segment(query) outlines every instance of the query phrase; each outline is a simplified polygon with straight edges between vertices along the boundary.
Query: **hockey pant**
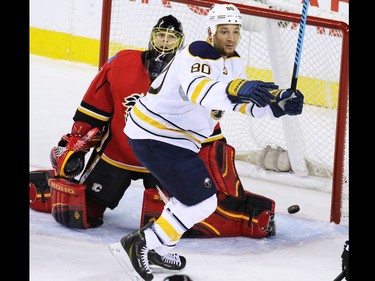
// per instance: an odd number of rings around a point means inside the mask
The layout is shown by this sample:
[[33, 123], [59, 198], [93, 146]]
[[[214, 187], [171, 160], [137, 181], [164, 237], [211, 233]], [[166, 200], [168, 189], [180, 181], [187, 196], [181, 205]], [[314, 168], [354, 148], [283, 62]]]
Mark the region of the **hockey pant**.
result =
[[[201, 238], [224, 237], [231, 237], [242, 236], [254, 238], [260, 238], [275, 235], [275, 226], [274, 219], [275, 203], [272, 199], [244, 190], [241, 182], [238, 176], [234, 163], [235, 152], [233, 147], [222, 142], [214, 142], [211, 146], [207, 146], [202, 148], [199, 154], [206, 164], [218, 188], [217, 196], [218, 202], [216, 210], [207, 218], [201, 222], [196, 224], [182, 236], [186, 238]], [[166, 198], [167, 197], [165, 193], [160, 194], [157, 190], [149, 189], [144, 191], [141, 220], [140, 225], [142, 227], [149, 222], [154, 221], [159, 217], [163, 209]]]

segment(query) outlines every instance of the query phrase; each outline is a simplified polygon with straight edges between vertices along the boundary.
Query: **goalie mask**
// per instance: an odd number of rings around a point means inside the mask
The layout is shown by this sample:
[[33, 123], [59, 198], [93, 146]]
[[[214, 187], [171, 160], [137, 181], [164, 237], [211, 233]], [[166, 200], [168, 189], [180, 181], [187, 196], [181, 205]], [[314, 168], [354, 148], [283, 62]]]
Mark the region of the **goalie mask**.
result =
[[152, 29], [150, 37], [148, 46], [148, 50], [145, 54], [145, 66], [149, 74], [150, 80], [153, 81], [157, 77], [176, 54], [177, 50], [181, 48], [183, 44], [184, 38], [183, 30], [181, 22], [171, 15], [163, 17], [159, 19], [156, 25]]
[[54, 170], [56, 175], [68, 178], [73, 178], [79, 175], [82, 171], [84, 167], [85, 161], [85, 156], [86, 152], [82, 151], [75, 152], [64, 147], [58, 146], [53, 148], [52, 149], [50, 155], [50, 161]]

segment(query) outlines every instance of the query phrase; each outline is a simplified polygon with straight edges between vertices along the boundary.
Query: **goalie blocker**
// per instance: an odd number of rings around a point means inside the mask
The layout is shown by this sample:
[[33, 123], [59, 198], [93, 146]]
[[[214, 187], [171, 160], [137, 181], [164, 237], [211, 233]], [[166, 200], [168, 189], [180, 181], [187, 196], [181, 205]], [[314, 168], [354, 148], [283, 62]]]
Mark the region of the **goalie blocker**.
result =
[[86, 189], [86, 185], [80, 184], [74, 179], [68, 179], [56, 176], [54, 170], [37, 170], [30, 172], [29, 181], [29, 198], [30, 202], [29, 207], [36, 211], [50, 213], [58, 223], [62, 224], [68, 227], [84, 229], [97, 227], [103, 224], [103, 220], [98, 215], [103, 213], [102, 207], [99, 207], [97, 203], [91, 200], [87, 200], [85, 191]]
[[29, 207], [35, 211], [51, 213], [56, 221], [69, 227], [79, 228], [84, 229], [90, 227], [90, 223], [87, 222], [86, 200], [85, 191], [85, 185], [79, 184], [66, 179], [55, 177], [55, 173], [54, 170], [39, 170], [30, 172], [29, 181]]
[[[196, 224], [182, 236], [186, 238], [198, 238], [231, 237], [242, 236], [254, 238], [259, 238], [271, 236], [276, 234], [274, 218], [275, 203], [272, 199], [244, 190], [236, 170], [234, 161], [235, 151], [233, 147], [221, 141], [216, 141], [210, 146], [206, 146], [202, 148], [199, 154], [206, 164], [218, 188], [217, 196], [218, 200], [218, 204], [216, 210], [207, 218], [201, 222]], [[144, 194], [140, 227], [142, 227], [149, 222], [154, 221], [160, 216], [164, 207], [165, 194], [159, 194], [158, 190], [148, 189], [143, 192]]]
[[87, 220], [86, 201], [86, 197], [85, 192], [86, 186], [83, 184], [75, 183], [68, 179], [60, 178], [55, 177], [48, 180], [48, 184], [51, 188], [51, 199], [53, 203], [51, 213], [55, 220], [60, 223], [68, 227], [85, 229], [93, 226], [90, 225]]

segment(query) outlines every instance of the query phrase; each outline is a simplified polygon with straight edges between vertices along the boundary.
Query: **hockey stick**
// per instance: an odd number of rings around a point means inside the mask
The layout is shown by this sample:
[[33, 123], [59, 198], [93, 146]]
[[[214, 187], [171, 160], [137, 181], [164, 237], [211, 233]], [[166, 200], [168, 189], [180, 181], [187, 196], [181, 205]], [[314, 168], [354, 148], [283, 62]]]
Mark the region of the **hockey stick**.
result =
[[[308, 8], [310, 0], [304, 0], [302, 10], [298, 37], [295, 57], [293, 71], [291, 83], [291, 87], [289, 87], [293, 90], [296, 90], [298, 77], [300, 63], [302, 50], [302, 46], [303, 44], [305, 31], [307, 15]], [[284, 110], [285, 105], [286, 101], [291, 99], [295, 97], [295, 96], [294, 92], [288, 99], [284, 100], [279, 104], [282, 109]]]
[[339, 281], [343, 280], [346, 276], [346, 270], [342, 271], [334, 280], [335, 281]]
[[298, 39], [297, 44], [295, 58], [293, 72], [291, 83], [291, 89], [296, 90], [297, 83], [299, 70], [300, 63], [302, 50], [302, 46], [303, 44], [305, 31], [307, 15], [308, 8], [310, 0], [304, 0], [301, 17], [299, 29]]

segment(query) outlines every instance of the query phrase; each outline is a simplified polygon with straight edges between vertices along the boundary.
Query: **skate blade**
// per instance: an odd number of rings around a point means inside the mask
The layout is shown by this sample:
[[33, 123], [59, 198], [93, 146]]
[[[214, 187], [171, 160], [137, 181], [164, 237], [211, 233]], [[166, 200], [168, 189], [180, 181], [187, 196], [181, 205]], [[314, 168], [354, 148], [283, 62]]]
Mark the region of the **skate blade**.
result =
[[150, 267], [153, 273], [160, 274], [172, 274], [172, 273], [176, 274], [184, 271], [185, 268], [184, 268], [180, 270], [172, 269], [168, 269], [158, 266], [154, 265], [150, 265]]
[[108, 245], [111, 252], [117, 261], [132, 281], [144, 281], [144, 279], [140, 277], [140, 276], [134, 269], [132, 265], [129, 257], [123, 248], [120, 242]]

